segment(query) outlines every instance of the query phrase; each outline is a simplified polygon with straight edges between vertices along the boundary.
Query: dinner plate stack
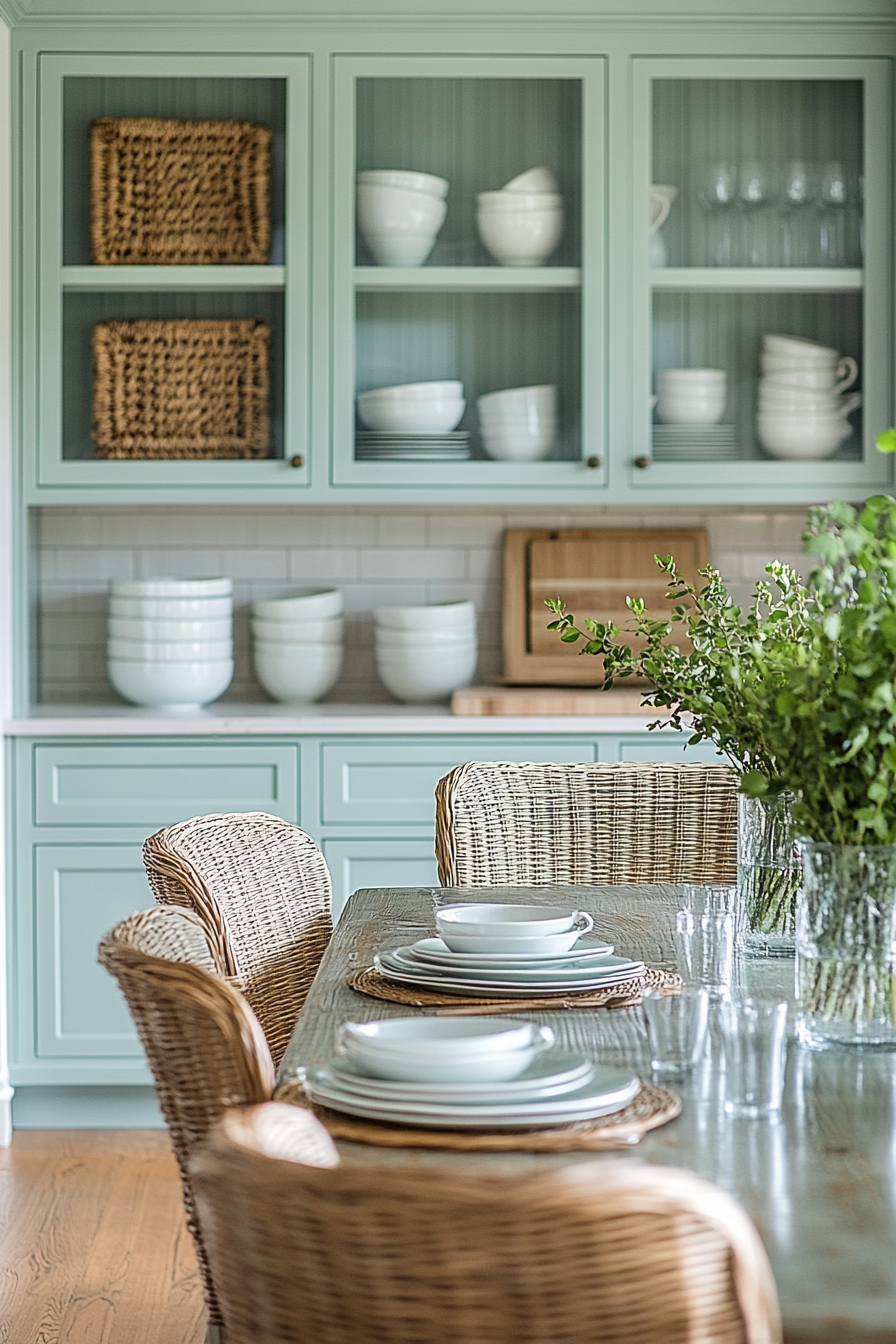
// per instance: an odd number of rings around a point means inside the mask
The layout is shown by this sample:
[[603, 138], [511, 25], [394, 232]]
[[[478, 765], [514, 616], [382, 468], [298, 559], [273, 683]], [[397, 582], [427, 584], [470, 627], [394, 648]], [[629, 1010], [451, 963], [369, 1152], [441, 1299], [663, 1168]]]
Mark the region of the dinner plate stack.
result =
[[471, 456], [469, 431], [459, 430], [437, 434], [389, 431], [361, 430], [356, 432], [355, 455], [357, 461], [451, 462], [469, 460]]
[[551, 1029], [518, 1019], [481, 1017], [460, 1020], [415, 1018], [344, 1024], [341, 1033], [340, 1056], [306, 1072], [303, 1081], [309, 1100], [362, 1118], [422, 1127], [507, 1130], [550, 1126], [596, 1118], [622, 1109], [641, 1090], [638, 1078], [625, 1071], [598, 1066], [581, 1054], [552, 1049], [554, 1038]]
[[692, 425], [666, 424], [654, 424], [653, 429], [653, 457], [656, 462], [700, 461], [717, 461], [738, 460], [738, 451], [735, 426], [730, 424]]

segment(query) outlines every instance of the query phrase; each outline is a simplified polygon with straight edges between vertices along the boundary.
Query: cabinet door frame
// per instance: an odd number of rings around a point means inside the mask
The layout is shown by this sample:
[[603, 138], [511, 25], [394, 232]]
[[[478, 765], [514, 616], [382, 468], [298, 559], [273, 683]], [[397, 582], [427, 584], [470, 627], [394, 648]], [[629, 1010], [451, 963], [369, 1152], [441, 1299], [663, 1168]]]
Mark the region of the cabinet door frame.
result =
[[[163, 502], [175, 496], [239, 501], [247, 489], [310, 486], [310, 285], [311, 56], [304, 54], [281, 56], [254, 55], [100, 54], [41, 53], [25, 72], [22, 139], [40, 169], [22, 162], [24, 287], [21, 334], [34, 333], [23, 362], [22, 443], [35, 446], [23, 472], [28, 490], [39, 500], [44, 489], [103, 491], [103, 502], [133, 499], [135, 489], [146, 502]], [[233, 267], [239, 277], [223, 277], [220, 290], [258, 292], [282, 289], [284, 335], [284, 458], [253, 461], [113, 461], [64, 459], [62, 430], [63, 248], [63, 82], [66, 77], [98, 77], [283, 79], [286, 87], [285, 267]], [[132, 290], [176, 291], [137, 277]], [[290, 467], [290, 458], [298, 454], [305, 459], [302, 469]], [[187, 269], [178, 290], [191, 289]], [[28, 236], [35, 237], [36, 254]]]
[[[626, 484], [630, 500], [652, 493], [666, 502], [687, 503], [804, 502], [888, 486], [892, 479], [892, 463], [873, 447], [876, 433], [890, 423], [893, 401], [893, 371], [883, 333], [890, 330], [893, 267], [890, 260], [892, 199], [892, 77], [890, 57], [744, 57], [703, 55], [686, 57], [636, 57], [632, 59], [631, 122], [633, 129], [632, 182], [627, 201], [616, 201], [619, 233], [634, 240], [631, 262], [632, 275], [627, 434], [618, 434], [613, 476]], [[636, 459], [651, 456], [650, 357], [652, 346], [652, 298], [645, 225], [647, 192], [652, 176], [652, 81], [656, 79], [861, 80], [864, 90], [865, 215], [868, 224], [864, 273], [874, 279], [863, 286], [863, 461], [844, 462], [814, 461], [806, 463], [757, 459], [752, 461], [679, 464], [654, 463], [645, 471], [634, 466]]]
[[[337, 56], [334, 61], [334, 105], [331, 198], [333, 204], [331, 486], [363, 488], [372, 501], [378, 496], [430, 499], [436, 489], [442, 502], [498, 499], [507, 502], [532, 500], [532, 491], [557, 491], [557, 499], [568, 499], [571, 489], [587, 489], [599, 503], [607, 486], [606, 257], [606, 188], [607, 57], [597, 54], [586, 56]], [[354, 230], [356, 80], [366, 78], [576, 79], [582, 85], [582, 240], [580, 304], [581, 337], [580, 460], [505, 463], [481, 462], [427, 465], [354, 462], [355, 327]], [[587, 468], [587, 457], [600, 457], [601, 467]], [[426, 266], [414, 270], [415, 278], [425, 280]]]

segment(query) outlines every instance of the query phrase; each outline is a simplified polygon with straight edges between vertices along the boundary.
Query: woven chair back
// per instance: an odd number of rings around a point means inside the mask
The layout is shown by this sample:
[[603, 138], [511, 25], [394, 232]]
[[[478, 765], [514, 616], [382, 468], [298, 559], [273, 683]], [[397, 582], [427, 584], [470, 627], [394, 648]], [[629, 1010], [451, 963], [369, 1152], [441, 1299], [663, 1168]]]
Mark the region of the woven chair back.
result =
[[710, 764], [577, 764], [473, 762], [457, 767], [439, 781], [436, 791], [436, 849], [440, 882], [447, 886], [652, 883], [661, 882], [730, 883], [736, 879], [736, 776], [727, 766]]
[[273, 1059], [279, 1064], [332, 932], [330, 874], [320, 849], [303, 830], [277, 817], [262, 813], [204, 815], [172, 825], [147, 838], [142, 852], [152, 891], [160, 904], [189, 908], [201, 919], [220, 973], [237, 979], [263, 1028]]
[[684, 1170], [606, 1161], [583, 1163], [523, 1177], [354, 1163], [335, 1165], [332, 1145], [311, 1116], [294, 1107], [273, 1103], [224, 1116], [192, 1167], [230, 1344], [358, 1344], [359, 1339], [400, 1344], [596, 1344], [777, 1344], [781, 1337], [774, 1283], [762, 1245], [746, 1214], [727, 1193]]
[[275, 1079], [273, 1065], [260, 1025], [242, 995], [218, 974], [199, 919], [188, 912], [157, 907], [130, 916], [105, 935], [98, 947], [99, 962], [116, 978], [127, 1002], [149, 1062], [160, 1107], [168, 1127], [181, 1175], [188, 1226], [194, 1239], [211, 1323], [220, 1324], [221, 1319], [196, 1208], [187, 1164], [225, 1107], [253, 1105], [271, 1098]]

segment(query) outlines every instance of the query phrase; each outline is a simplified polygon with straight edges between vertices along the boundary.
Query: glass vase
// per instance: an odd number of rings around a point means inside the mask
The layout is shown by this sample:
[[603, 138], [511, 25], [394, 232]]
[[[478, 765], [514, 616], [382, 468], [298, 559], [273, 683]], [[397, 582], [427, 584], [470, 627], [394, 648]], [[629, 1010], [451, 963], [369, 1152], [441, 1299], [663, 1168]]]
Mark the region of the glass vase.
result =
[[816, 1049], [842, 1045], [896, 1049], [896, 983], [894, 979], [894, 937], [896, 933], [896, 845], [856, 846], [800, 840], [804, 880], [798, 902], [796, 934], [798, 1019], [797, 1034], [802, 1043]]
[[765, 956], [793, 955], [796, 901], [802, 878], [799, 850], [792, 837], [791, 793], [783, 792], [762, 798], [752, 798], [738, 794], [738, 887], [741, 924], [739, 938], [740, 949], [748, 955]]

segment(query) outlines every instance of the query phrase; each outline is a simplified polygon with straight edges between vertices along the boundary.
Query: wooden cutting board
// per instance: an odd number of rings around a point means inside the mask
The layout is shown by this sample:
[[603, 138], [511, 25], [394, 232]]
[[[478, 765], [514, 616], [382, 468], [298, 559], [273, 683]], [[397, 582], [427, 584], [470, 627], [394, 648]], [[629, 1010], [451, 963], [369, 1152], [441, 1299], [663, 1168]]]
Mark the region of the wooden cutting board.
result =
[[644, 597], [650, 617], [666, 620], [672, 607], [664, 598], [667, 582], [655, 563], [654, 555], [674, 555], [681, 573], [692, 583], [700, 583], [698, 571], [708, 563], [708, 541], [705, 529], [510, 529], [505, 533], [503, 592], [504, 680], [510, 684], [600, 685], [603, 679], [602, 659], [578, 655], [583, 642], [565, 646], [547, 626], [553, 617], [544, 604], [546, 598], [561, 597], [581, 628], [586, 617], [605, 622], [611, 620], [622, 626], [632, 619], [625, 602], [627, 597]]
[[596, 716], [603, 717], [619, 715], [647, 717], [656, 716], [657, 711], [642, 706], [643, 688], [602, 690], [587, 688], [480, 686], [464, 688], [455, 692], [452, 701], [452, 713], [461, 716]]

